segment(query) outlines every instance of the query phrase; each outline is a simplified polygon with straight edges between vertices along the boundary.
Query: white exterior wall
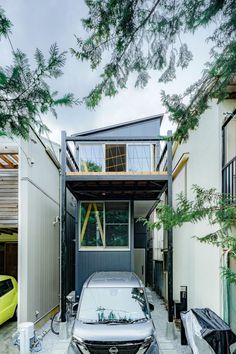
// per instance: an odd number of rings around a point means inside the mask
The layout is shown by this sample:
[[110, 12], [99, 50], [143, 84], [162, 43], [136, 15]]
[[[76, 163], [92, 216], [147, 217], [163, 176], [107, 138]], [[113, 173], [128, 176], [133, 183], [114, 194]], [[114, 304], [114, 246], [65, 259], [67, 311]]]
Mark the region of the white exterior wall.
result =
[[19, 305], [18, 310], [20, 322], [25, 321], [32, 321], [34, 322], [42, 317], [59, 303], [59, 223], [54, 224], [59, 214], [59, 171], [46, 152], [43, 145], [35, 134], [31, 131], [29, 142], [21, 141], [19, 175], [19, 257], [18, 261], [19, 277]]
[[[195, 224], [189, 223], [175, 229], [173, 235], [173, 246], [174, 286], [173, 291], [174, 295], [174, 299], [179, 300], [180, 285], [188, 286], [188, 308], [197, 307], [209, 307], [221, 316], [222, 314], [221, 306], [222, 298], [222, 285], [220, 273], [220, 267], [221, 251], [219, 248], [204, 244], [192, 238], [192, 236], [203, 236], [212, 231], [212, 227], [205, 222]], [[221, 189], [221, 165], [222, 161], [221, 142], [221, 127], [225, 112], [231, 112], [235, 104], [235, 100], [228, 100], [218, 105], [214, 100], [211, 106], [202, 116], [199, 126], [196, 131], [190, 133], [188, 141], [178, 147], [173, 163], [173, 168], [177, 164], [183, 153], [189, 153], [189, 159], [187, 163], [173, 182], [173, 200], [174, 206], [176, 201], [176, 195], [182, 191], [191, 199], [193, 197], [191, 188], [194, 183], [205, 188], [210, 188], [215, 187], [220, 193]]]

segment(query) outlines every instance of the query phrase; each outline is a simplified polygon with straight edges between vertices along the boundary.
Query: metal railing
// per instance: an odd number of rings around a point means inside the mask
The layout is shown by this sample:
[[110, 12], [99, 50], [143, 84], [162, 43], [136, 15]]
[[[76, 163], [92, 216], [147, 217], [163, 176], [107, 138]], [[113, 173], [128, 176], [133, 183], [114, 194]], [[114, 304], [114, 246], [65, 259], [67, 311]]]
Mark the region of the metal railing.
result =
[[235, 157], [228, 162], [228, 163], [223, 166], [222, 171], [222, 190], [223, 194], [228, 195], [230, 199], [234, 199], [235, 201], [236, 195], [236, 155]]

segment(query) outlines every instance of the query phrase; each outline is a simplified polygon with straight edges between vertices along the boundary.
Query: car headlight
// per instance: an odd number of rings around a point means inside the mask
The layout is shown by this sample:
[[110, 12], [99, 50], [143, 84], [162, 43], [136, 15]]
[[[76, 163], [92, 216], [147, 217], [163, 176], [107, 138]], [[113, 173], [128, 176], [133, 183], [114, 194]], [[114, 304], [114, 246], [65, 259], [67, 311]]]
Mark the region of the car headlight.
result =
[[79, 349], [82, 354], [88, 354], [89, 352], [83, 340], [84, 339], [82, 339], [78, 337], [72, 336], [72, 345], [78, 349]]
[[138, 354], [144, 354], [147, 350], [151, 344], [155, 339], [155, 337], [156, 336], [152, 335], [150, 336], [149, 336], [145, 338], [143, 343], [142, 344], [139, 349]]

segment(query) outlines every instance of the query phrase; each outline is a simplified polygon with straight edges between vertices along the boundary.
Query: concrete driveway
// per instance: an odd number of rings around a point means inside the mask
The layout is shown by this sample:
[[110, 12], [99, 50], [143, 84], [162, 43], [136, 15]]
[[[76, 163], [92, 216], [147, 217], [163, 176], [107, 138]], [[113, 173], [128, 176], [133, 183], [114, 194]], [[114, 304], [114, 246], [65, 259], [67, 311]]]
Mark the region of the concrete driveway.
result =
[[0, 326], [0, 344], [1, 342], [0, 352], [6, 354], [19, 354], [19, 352], [15, 346], [13, 346], [12, 341], [12, 336], [15, 331], [16, 333], [17, 327], [17, 321], [8, 321], [6, 322]]

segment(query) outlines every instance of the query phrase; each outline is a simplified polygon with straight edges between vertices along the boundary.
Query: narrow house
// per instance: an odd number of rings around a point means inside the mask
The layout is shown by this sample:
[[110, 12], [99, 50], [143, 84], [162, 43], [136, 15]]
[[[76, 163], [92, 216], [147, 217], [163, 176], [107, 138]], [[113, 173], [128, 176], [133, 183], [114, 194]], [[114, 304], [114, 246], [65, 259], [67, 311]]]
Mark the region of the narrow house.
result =
[[18, 160], [18, 150], [16, 145], [7, 143], [9, 144], [0, 144], [0, 274], [4, 274], [12, 276], [17, 279], [17, 275], [18, 269], [17, 265], [18, 253]]
[[76, 216], [75, 259], [75, 284], [76, 294], [79, 295], [83, 284], [86, 278], [96, 271], [135, 271], [146, 284], [147, 280], [147, 231], [143, 224], [137, 221], [141, 216], [147, 218], [164, 192], [169, 192], [169, 197], [171, 201], [171, 142], [167, 142], [163, 155], [168, 155], [166, 171], [160, 169], [159, 164], [161, 154], [160, 147], [160, 127], [163, 116], [159, 115], [87, 132], [66, 136], [65, 132], [62, 133], [62, 143], [61, 162], [62, 168], [61, 201], [61, 256], [62, 272], [61, 282], [62, 286], [61, 293], [62, 302], [70, 288], [72, 263], [67, 258], [73, 244], [73, 238], [68, 231], [66, 214], [68, 190], [77, 200]]
[[14, 276], [18, 282], [18, 322], [32, 321], [43, 324], [46, 316], [58, 306], [59, 302], [59, 175], [60, 165], [55, 154], [59, 157], [59, 146], [42, 139], [31, 129], [28, 141], [21, 139], [14, 139], [0, 138], [0, 274]]
[[[217, 192], [229, 195], [232, 202], [236, 197], [236, 122], [235, 99], [231, 98], [219, 103], [214, 99], [202, 116], [198, 128], [190, 133], [189, 139], [185, 143], [179, 144], [174, 143], [172, 152], [173, 158], [173, 205], [176, 205], [178, 193], [183, 192], [188, 199], [192, 201], [193, 195], [192, 186], [195, 184], [206, 189], [215, 188]], [[173, 229], [173, 297], [176, 302], [180, 301], [180, 291], [182, 287], [187, 287], [187, 299], [188, 309], [196, 307], [209, 307], [228, 322], [234, 331], [236, 331], [236, 284], [229, 285], [222, 276], [221, 267], [229, 265], [233, 271], [236, 271], [236, 263], [234, 258], [230, 258], [227, 252], [215, 246], [201, 243], [192, 236], [203, 236], [213, 231], [212, 226], [204, 220], [197, 223], [187, 223]], [[155, 272], [153, 287], [166, 301], [168, 300], [167, 287], [167, 268], [168, 260], [166, 254], [166, 239], [163, 230], [157, 231], [153, 232], [153, 260]]]

